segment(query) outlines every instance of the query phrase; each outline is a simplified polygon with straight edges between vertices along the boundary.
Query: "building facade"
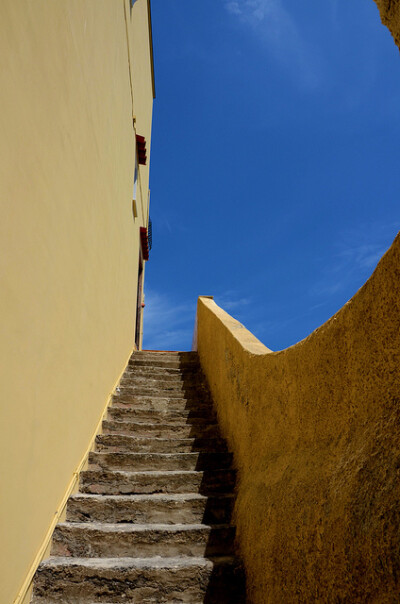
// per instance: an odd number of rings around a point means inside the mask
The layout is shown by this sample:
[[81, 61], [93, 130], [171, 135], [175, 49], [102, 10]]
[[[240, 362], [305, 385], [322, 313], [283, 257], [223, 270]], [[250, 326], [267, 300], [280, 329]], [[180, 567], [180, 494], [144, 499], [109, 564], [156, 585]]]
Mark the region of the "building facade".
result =
[[144, 266], [148, 253], [149, 190], [149, 160], [154, 89], [150, 7], [148, 0], [72, 0], [61, 2], [3, 0], [0, 5], [1, 49], [0, 123], [1, 277], [2, 356], [1, 459], [2, 494], [0, 498], [1, 556], [0, 602], [24, 602], [33, 572], [45, 552], [54, 524], [62, 513], [64, 501], [75, 487], [77, 474], [84, 461], [112, 391], [133, 349], [141, 347]]

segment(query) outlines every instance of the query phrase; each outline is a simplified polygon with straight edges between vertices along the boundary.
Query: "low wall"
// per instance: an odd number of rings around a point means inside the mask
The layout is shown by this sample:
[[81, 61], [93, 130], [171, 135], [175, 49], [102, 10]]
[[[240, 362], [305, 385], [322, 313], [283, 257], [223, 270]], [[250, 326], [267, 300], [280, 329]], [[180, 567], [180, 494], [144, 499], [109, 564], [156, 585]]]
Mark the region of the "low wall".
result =
[[400, 48], [400, 0], [375, 0], [376, 3], [380, 12], [382, 23], [387, 26], [391, 33], [397, 46]]
[[399, 235], [370, 279], [338, 313], [303, 341], [283, 351], [271, 352], [244, 328], [209, 299], [198, 298], [197, 337], [200, 360], [215, 400], [222, 431], [234, 453], [238, 472], [238, 492], [235, 514], [238, 538], [248, 577], [249, 601], [256, 603], [333, 602], [396, 602], [399, 596], [400, 551], [399, 546], [400, 492], [400, 240]]

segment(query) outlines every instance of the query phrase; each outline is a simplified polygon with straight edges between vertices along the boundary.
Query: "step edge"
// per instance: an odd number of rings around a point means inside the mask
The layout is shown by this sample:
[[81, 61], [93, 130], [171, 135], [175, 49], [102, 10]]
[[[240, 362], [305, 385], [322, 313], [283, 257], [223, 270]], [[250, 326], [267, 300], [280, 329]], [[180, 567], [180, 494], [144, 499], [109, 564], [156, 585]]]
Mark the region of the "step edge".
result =
[[78, 566], [109, 569], [115, 568], [117, 569], [124, 566], [135, 568], [169, 568], [178, 566], [183, 568], [195, 566], [208, 566], [212, 567], [213, 563], [226, 564], [230, 563], [241, 566], [241, 562], [239, 557], [234, 555], [222, 555], [220, 556], [216, 555], [211, 557], [185, 556], [169, 557], [155, 556], [146, 558], [128, 557], [115, 557], [107, 558], [95, 557], [91, 558], [77, 557], [51, 556], [43, 561], [38, 568], [50, 568], [60, 566]]

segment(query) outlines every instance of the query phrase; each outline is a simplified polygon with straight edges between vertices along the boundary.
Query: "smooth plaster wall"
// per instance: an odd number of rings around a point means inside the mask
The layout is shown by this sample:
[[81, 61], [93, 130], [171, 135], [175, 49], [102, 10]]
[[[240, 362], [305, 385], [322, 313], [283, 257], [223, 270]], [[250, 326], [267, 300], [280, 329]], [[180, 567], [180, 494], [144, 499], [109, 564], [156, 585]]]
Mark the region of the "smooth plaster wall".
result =
[[[149, 35], [148, 6], [148, 0], [137, 0], [131, 9], [130, 2], [126, 0], [125, 4], [128, 24], [129, 58], [131, 68], [133, 105], [133, 114], [135, 118], [135, 130], [138, 135], [144, 135], [146, 139], [147, 157], [150, 158], [151, 140], [150, 136], [152, 119], [152, 104], [150, 100], [155, 92], [153, 90]], [[139, 171], [138, 187], [137, 188], [139, 197], [138, 202], [139, 217], [142, 217], [142, 223], [147, 226], [148, 220], [149, 160], [146, 166], [141, 165]]]
[[248, 576], [249, 601], [257, 603], [361, 602], [398, 603], [400, 596], [400, 552], [399, 548], [400, 488], [400, 234], [368, 281], [338, 313], [303, 341], [283, 351], [271, 352], [242, 326], [209, 299], [199, 298], [197, 336], [200, 361], [212, 391], [223, 433], [234, 453], [239, 477], [235, 517], [238, 539]]
[[[91, 0], [45, 1], [0, 1], [0, 194], [1, 212], [0, 231], [1, 314], [0, 363], [2, 391], [0, 426], [0, 489], [0, 602], [6, 604], [13, 602], [44, 539], [56, 511], [93, 434], [112, 389], [132, 349], [134, 341], [139, 240], [139, 226], [147, 223], [148, 168], [141, 168], [143, 199], [140, 217], [133, 219], [132, 199], [135, 147], [132, 113], [136, 113], [141, 132], [150, 143], [152, 93], [148, 37], [147, 0], [138, 0], [130, 13], [129, 1]], [[135, 56], [133, 84], [141, 89], [132, 108], [125, 15], [127, 12], [131, 51]], [[135, 38], [137, 29], [142, 28], [140, 39]]]
[[400, 0], [375, 0], [376, 3], [380, 12], [382, 23], [387, 26], [391, 33], [397, 46], [400, 48]]

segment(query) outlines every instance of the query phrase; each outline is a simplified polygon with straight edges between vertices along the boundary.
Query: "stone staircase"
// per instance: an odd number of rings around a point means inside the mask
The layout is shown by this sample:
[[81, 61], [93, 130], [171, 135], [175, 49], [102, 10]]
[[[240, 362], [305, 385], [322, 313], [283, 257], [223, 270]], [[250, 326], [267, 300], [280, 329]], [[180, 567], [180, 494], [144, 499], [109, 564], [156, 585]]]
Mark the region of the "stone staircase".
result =
[[89, 456], [89, 469], [81, 474], [80, 491], [68, 500], [66, 521], [57, 525], [53, 537], [51, 556], [41, 564], [35, 576], [32, 603], [149, 603], [169, 602], [238, 604], [246, 602], [244, 575], [234, 549], [235, 528], [230, 524], [236, 473], [231, 467], [232, 457], [220, 435], [209, 394], [202, 376], [196, 353], [134, 352], [117, 389], [101, 434], [96, 438], [96, 450]]

